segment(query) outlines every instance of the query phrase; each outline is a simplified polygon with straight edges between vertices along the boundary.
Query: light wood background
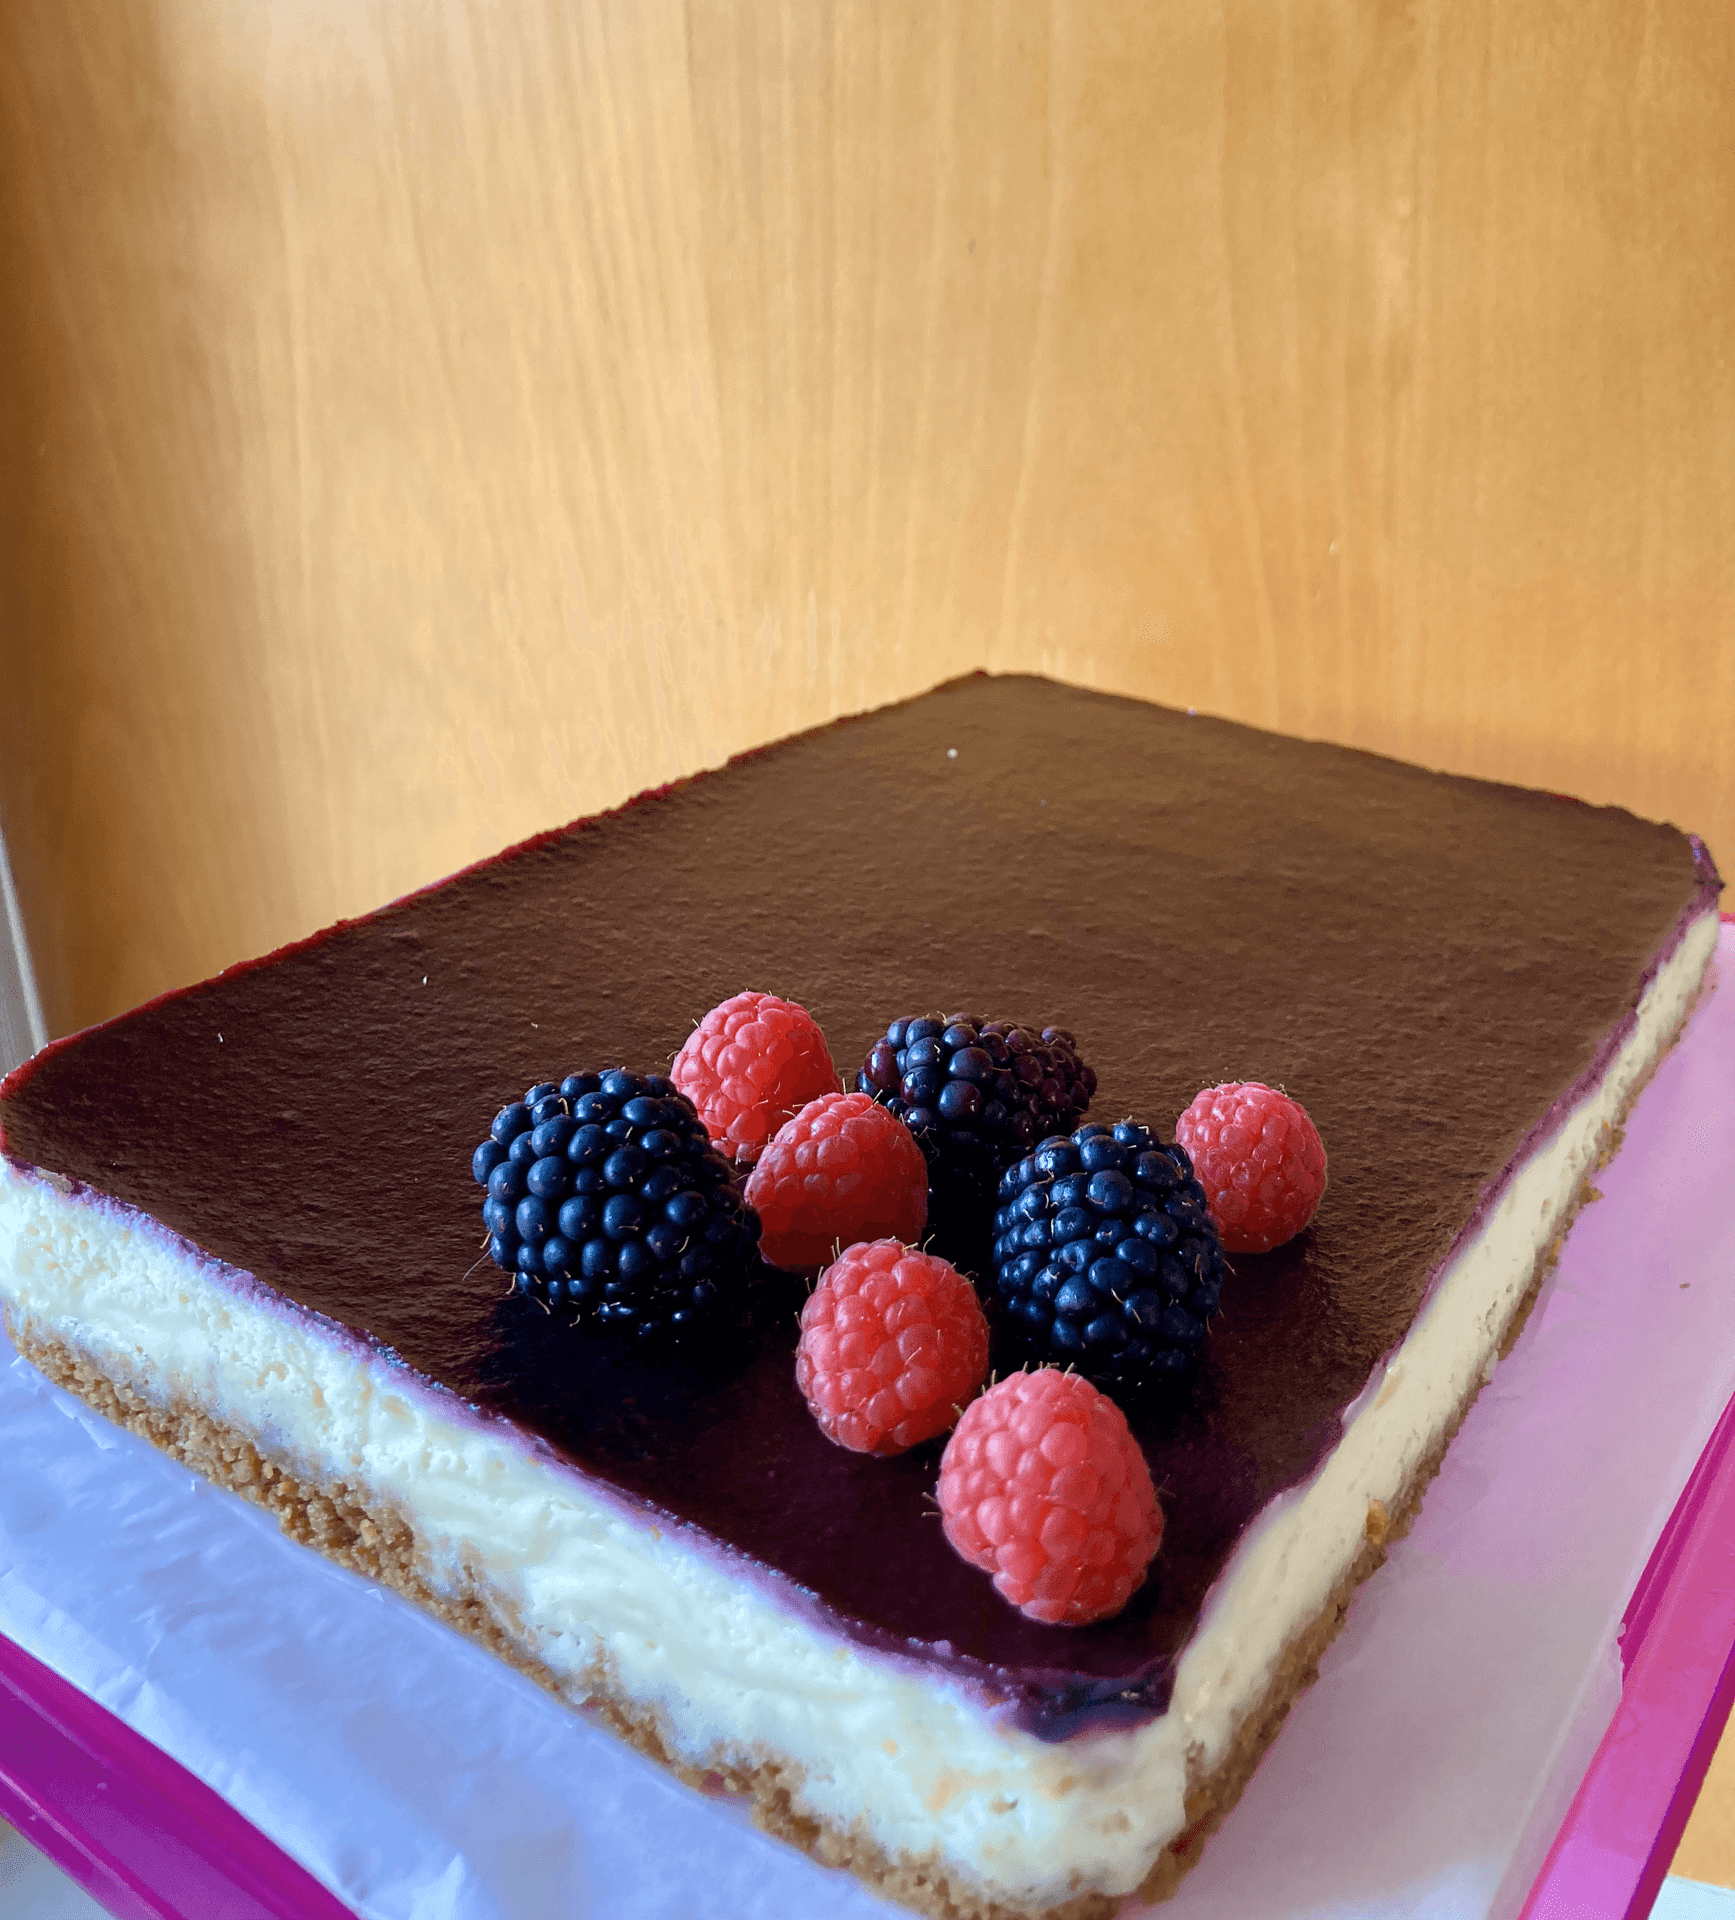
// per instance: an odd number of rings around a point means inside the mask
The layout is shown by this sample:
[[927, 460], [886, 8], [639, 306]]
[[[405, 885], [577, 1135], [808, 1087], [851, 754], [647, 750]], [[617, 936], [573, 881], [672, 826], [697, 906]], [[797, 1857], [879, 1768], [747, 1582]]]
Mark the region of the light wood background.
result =
[[5, 441], [3, 817], [52, 1029], [75, 1026], [380, 900], [519, 836], [790, 729], [981, 665], [1028, 668], [1675, 816], [1735, 856], [1735, 43], [1723, 0], [1335, 4], [677, 5], [670, 0], [12, 0], [0, 13], [0, 404]]
[[[525, 834], [790, 730], [978, 666], [1030, 669], [1674, 817], [1735, 863], [1735, 45], [1726, 0], [1175, 0], [1168, 4], [727, 4], [688, 0], [9, 0], [0, 37], [0, 807], [51, 1030], [64, 1031], [382, 900]], [[1692, 1859], [1699, 1876], [1735, 1880], [1735, 1829]]]

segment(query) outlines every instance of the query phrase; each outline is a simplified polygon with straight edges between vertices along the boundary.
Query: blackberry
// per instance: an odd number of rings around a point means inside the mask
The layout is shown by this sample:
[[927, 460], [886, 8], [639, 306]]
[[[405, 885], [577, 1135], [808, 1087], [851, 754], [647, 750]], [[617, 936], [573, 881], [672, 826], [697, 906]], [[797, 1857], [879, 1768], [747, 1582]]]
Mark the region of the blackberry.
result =
[[739, 1314], [758, 1269], [759, 1220], [732, 1187], [730, 1165], [714, 1150], [692, 1104], [665, 1077], [614, 1070], [539, 1084], [501, 1110], [473, 1157], [472, 1174], [488, 1193], [482, 1211], [494, 1263], [517, 1276], [519, 1288], [623, 1335], [684, 1334]]
[[1082, 1117], [1096, 1089], [1096, 1074], [1080, 1060], [1072, 1033], [1052, 1026], [1038, 1031], [1012, 1021], [961, 1013], [910, 1017], [894, 1021], [870, 1051], [857, 1078], [856, 1086], [902, 1118], [921, 1146], [929, 1167], [931, 1235], [946, 1256], [969, 1271], [986, 1273], [987, 1235], [1000, 1176], [1045, 1137], [1071, 1129]]
[[1218, 1308], [1225, 1267], [1221, 1244], [1184, 1148], [1164, 1145], [1145, 1127], [1129, 1122], [1081, 1127], [1068, 1138], [1050, 1138], [1006, 1173], [1000, 1185], [993, 1252], [995, 1287], [1009, 1334], [1033, 1353], [1059, 1360], [1124, 1397], [1143, 1387], [1176, 1383], [1185, 1376], [1204, 1343], [1208, 1321]]

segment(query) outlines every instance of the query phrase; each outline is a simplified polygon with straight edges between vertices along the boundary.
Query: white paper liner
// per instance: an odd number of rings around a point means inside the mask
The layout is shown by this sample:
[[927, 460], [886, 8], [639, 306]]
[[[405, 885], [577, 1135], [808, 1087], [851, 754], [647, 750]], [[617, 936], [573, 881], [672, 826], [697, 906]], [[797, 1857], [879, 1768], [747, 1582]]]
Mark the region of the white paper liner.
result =
[[[1162, 1914], [1169, 1920], [1514, 1916], [1620, 1697], [1616, 1634], [1633, 1585], [1735, 1382], [1735, 929], [1723, 928], [1720, 986], [1634, 1111], [1621, 1157], [1600, 1177], [1605, 1199], [1584, 1212], [1519, 1344], [1470, 1413], [1412, 1531], [1357, 1599], [1344, 1630], [1239, 1804]], [[852, 1920], [901, 1911], [754, 1831], [735, 1805], [697, 1796], [417, 1609], [289, 1543], [265, 1514], [207, 1484], [51, 1386], [0, 1342], [0, 1629], [212, 1785], [367, 1920], [790, 1920], [817, 1914]]]

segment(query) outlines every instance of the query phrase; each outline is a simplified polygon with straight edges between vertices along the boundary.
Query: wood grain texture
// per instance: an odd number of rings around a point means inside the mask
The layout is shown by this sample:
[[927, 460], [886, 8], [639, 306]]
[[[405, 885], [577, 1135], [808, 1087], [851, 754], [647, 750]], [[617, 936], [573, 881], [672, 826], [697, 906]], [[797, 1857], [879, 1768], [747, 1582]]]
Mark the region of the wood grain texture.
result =
[[1707, 1772], [1698, 1799], [1669, 1870], [1676, 1875], [1716, 1886], [1735, 1887], [1735, 1728], [1725, 1732]]
[[[977, 666], [1030, 669], [1677, 818], [1735, 860], [1735, 510], [1735, 46], [1718, 0], [1290, 0], [920, 6], [438, 0], [12, 0], [0, 15], [0, 801], [51, 1028], [60, 1032], [377, 902], [520, 836], [787, 731]], [[1692, 1872], [1735, 1880], [1725, 1820], [1706, 1854], [1689, 1831]]]
[[1735, 848], [1735, 301], [1731, 43], [1718, 6], [1251, 4], [798, 7], [631, 4], [16, 0], [0, 25], [7, 639], [3, 811], [52, 1027], [65, 1029], [377, 901], [516, 837], [782, 732], [979, 665], [1028, 668], [1672, 816]]

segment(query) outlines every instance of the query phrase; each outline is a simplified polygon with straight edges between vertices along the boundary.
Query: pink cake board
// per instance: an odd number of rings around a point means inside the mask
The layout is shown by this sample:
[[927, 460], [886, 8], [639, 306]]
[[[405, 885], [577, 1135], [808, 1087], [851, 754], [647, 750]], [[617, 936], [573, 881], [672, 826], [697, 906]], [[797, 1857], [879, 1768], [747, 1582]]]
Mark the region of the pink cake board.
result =
[[[1735, 936], [1724, 926], [1716, 991], [1639, 1103], [1599, 1204], [1585, 1210], [1519, 1344], [1474, 1406], [1412, 1530], [1366, 1590], [1253, 1782], [1171, 1904], [1167, 1920], [1336, 1919], [1613, 1920], [1646, 1912], [1730, 1703], [1735, 1614]], [[889, 1920], [898, 1910], [756, 1833], [734, 1804], [700, 1798], [418, 1611], [290, 1544], [268, 1518], [115, 1429], [0, 1351], [0, 1809], [115, 1912], [126, 1916], [416, 1920], [791, 1920], [799, 1914]]]

